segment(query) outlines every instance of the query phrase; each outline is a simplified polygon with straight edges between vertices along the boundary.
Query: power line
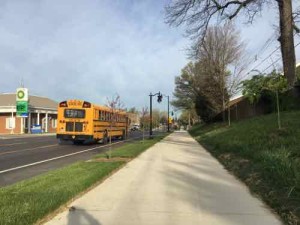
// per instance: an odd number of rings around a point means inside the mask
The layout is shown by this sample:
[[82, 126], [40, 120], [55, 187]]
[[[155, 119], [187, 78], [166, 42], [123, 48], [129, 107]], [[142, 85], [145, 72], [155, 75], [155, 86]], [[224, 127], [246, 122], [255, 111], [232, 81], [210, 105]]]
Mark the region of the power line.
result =
[[[263, 73], [264, 72], [271, 67], [277, 62], [281, 59], [281, 57], [276, 60], [270, 65], [261, 72]], [[299, 44], [300, 46], [300, 42], [298, 42], [295, 46], [295, 49]]]

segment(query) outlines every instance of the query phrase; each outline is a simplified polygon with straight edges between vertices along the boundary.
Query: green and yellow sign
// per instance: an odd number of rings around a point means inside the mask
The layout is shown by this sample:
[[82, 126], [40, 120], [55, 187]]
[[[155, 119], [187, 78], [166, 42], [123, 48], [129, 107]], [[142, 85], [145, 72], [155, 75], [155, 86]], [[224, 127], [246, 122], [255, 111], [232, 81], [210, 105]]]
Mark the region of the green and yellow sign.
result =
[[28, 117], [28, 89], [24, 88], [18, 88], [16, 94], [16, 112], [18, 117]]

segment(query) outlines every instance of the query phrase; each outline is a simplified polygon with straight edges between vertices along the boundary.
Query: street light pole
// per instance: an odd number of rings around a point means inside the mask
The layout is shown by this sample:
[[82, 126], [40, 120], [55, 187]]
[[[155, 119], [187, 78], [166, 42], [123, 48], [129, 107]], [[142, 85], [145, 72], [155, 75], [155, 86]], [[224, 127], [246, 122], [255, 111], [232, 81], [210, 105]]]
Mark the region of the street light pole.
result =
[[152, 97], [158, 95], [158, 102], [161, 102], [162, 96], [163, 95], [159, 92], [155, 94], [152, 94], [151, 91], [149, 97], [150, 95], [150, 129], [149, 134], [151, 139], [153, 134], [152, 127]]
[[167, 123], [167, 132], [170, 132], [170, 128], [169, 119], [169, 96], [168, 95], [164, 95], [166, 98], [167, 96], [168, 102], [168, 110]]
[[149, 96], [150, 96], [150, 133], [149, 134], [151, 138], [153, 134], [152, 129], [152, 98], [153, 96], [151, 92]]
[[170, 132], [170, 128], [169, 117], [169, 96], [167, 96], [168, 98], [168, 132]]

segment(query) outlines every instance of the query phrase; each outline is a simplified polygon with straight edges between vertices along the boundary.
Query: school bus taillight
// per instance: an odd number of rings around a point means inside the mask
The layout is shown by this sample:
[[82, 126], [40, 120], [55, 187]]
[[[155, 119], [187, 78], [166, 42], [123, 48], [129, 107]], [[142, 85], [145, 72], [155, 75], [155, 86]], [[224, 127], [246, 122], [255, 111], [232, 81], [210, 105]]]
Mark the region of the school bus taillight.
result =
[[84, 101], [83, 106], [81, 107], [86, 108], [91, 108], [91, 103]]
[[60, 103], [59, 106], [60, 107], [68, 107], [67, 101], [64, 101]]

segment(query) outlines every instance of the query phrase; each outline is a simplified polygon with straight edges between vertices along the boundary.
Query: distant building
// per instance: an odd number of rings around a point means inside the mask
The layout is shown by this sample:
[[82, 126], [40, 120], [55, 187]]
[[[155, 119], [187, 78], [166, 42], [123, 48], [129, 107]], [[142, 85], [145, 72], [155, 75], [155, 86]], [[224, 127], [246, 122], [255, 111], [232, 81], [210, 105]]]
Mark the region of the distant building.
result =
[[22, 117], [16, 117], [16, 94], [0, 94], [0, 133], [30, 133], [35, 130], [30, 128], [36, 128], [42, 132], [50, 132], [48, 133], [56, 132], [57, 120], [57, 105], [58, 103], [48, 98], [44, 97], [29, 95], [28, 117], [20, 118]]

